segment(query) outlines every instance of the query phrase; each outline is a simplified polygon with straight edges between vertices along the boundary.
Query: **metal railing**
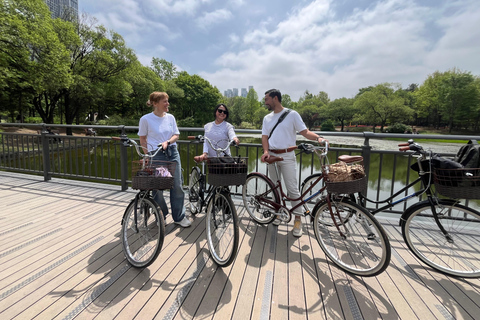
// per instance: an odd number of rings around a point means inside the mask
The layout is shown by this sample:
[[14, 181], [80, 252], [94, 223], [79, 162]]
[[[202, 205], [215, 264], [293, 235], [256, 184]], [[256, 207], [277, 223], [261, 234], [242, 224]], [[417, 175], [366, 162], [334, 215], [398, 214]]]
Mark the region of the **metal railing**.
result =
[[[45, 182], [54, 177], [95, 181], [120, 185], [122, 190], [126, 190], [131, 182], [131, 163], [138, 158], [134, 150], [112, 140], [111, 135], [119, 136], [138, 133], [138, 127], [116, 126], [94, 126], [97, 131], [108, 130], [110, 136], [86, 136], [84, 130], [93, 126], [34, 124], [0, 124], [5, 129], [21, 126], [30, 129], [37, 130], [37, 134], [29, 133], [0, 132], [1, 143], [0, 156], [0, 169], [31, 174], [43, 175]], [[359, 147], [332, 147], [328, 157], [333, 161], [341, 154], [359, 154], [363, 156], [366, 173], [369, 178], [369, 197], [378, 200], [394, 194], [396, 189], [409, 183], [411, 179], [409, 167], [412, 162], [411, 154], [406, 162], [405, 154], [395, 150], [375, 150], [369, 145], [372, 139], [400, 138], [404, 141], [409, 138], [418, 138], [418, 135], [399, 134], [335, 132], [321, 132], [322, 137], [337, 136], [363, 138], [365, 143]], [[188, 185], [190, 168], [194, 165], [193, 156], [202, 153], [201, 145], [181, 138], [178, 142], [185, 185]], [[260, 143], [242, 143], [240, 151], [233, 151], [249, 158], [249, 171], [265, 171], [265, 166], [259, 160], [262, 152]], [[297, 159], [299, 165], [298, 178], [299, 184], [309, 175], [319, 170], [320, 165], [314, 155], [300, 154]], [[466, 140], [471, 139], [480, 140], [480, 136], [422, 135], [422, 139]], [[53, 135], [47, 128], [69, 129], [78, 134], [70, 135]], [[203, 134], [203, 128], [180, 128], [182, 135]], [[236, 129], [237, 134], [261, 135], [261, 130]], [[402, 177], [399, 182], [397, 175], [400, 170]], [[442, 154], [450, 157], [455, 154]]]

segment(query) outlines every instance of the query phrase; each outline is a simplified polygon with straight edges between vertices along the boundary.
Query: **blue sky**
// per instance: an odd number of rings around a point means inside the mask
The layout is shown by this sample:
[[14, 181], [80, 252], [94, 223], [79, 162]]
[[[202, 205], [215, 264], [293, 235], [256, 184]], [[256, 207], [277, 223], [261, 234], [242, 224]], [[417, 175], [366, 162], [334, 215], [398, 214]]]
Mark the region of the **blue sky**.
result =
[[289, 95], [296, 101], [307, 89], [314, 94], [324, 90], [333, 99], [354, 96], [360, 88], [385, 82], [399, 83], [403, 88], [412, 83], [421, 84], [430, 73], [455, 68], [480, 76], [480, 7], [477, 0], [329, 0], [307, 1], [281, 0], [79, 0], [79, 10], [97, 18], [100, 23], [123, 36], [128, 46], [134, 49], [139, 60], [148, 67], [153, 56], [174, 62], [178, 69], [202, 76], [223, 93], [228, 88], [243, 88], [253, 85], [260, 98], [269, 88], [276, 88]]

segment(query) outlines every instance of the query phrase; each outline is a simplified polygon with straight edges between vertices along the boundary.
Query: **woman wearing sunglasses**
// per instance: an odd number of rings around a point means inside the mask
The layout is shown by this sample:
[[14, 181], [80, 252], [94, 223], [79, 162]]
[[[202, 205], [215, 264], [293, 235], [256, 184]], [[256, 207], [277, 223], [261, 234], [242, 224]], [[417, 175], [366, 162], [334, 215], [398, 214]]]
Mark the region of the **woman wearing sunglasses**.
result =
[[[214, 110], [214, 115], [215, 121], [208, 123], [204, 126], [205, 131], [204, 135], [212, 141], [215, 141], [221, 143], [228, 143], [229, 140], [233, 139], [238, 146], [239, 140], [236, 135], [234, 129], [233, 125], [225, 121], [228, 119], [229, 113], [227, 108], [225, 104], [218, 104]], [[217, 153], [212, 148], [209, 143], [204, 143], [203, 148], [203, 153], [199, 160], [204, 160], [208, 157], [218, 157]], [[226, 155], [230, 155], [230, 152], [227, 148]], [[223, 145], [219, 145], [219, 147], [224, 147]]]

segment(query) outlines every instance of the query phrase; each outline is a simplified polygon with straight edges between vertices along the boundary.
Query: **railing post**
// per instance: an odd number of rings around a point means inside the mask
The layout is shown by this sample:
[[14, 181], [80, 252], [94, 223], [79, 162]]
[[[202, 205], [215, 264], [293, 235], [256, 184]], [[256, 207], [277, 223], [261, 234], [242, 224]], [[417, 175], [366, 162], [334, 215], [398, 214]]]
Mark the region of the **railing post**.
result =
[[[126, 191], [128, 189], [128, 185], [127, 181], [128, 177], [128, 160], [127, 149], [128, 147], [123, 143], [122, 143], [120, 148], [121, 178], [121, 189], [122, 191]], [[125, 126], [121, 125], [123, 126], [119, 126], [119, 130], [121, 131], [121, 138], [126, 138], [127, 136], [125, 130]]]
[[42, 149], [43, 167], [44, 181], [48, 181], [51, 180], [50, 169], [50, 160], [49, 155], [50, 147], [50, 143], [48, 135], [47, 136], [48, 132], [45, 124], [42, 124], [41, 138], [42, 140]]
[[365, 171], [367, 178], [369, 175], [370, 164], [371, 158], [371, 151], [372, 147], [369, 144], [370, 135], [374, 136], [372, 132], [364, 132], [364, 136], [365, 138], [364, 143], [362, 146], [362, 155], [364, 159], [364, 165]]

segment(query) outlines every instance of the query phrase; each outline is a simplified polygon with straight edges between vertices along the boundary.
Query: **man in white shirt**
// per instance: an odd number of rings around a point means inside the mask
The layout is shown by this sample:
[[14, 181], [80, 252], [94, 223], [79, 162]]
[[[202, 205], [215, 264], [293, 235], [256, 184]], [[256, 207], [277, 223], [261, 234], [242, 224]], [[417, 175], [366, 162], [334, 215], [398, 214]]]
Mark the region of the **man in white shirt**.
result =
[[[322, 143], [326, 140], [307, 129], [305, 124], [298, 112], [292, 110], [286, 116], [282, 122], [278, 124], [270, 138], [269, 135], [283, 113], [288, 110], [281, 105], [282, 96], [280, 91], [276, 89], [272, 89], [265, 92], [265, 104], [270, 111], [274, 111], [264, 117], [262, 128], [262, 145], [264, 152], [261, 158], [262, 163], [272, 155], [283, 157], [284, 160], [277, 163], [279, 169], [280, 179], [283, 175], [284, 185], [287, 190], [287, 195], [291, 198], [295, 199], [301, 197], [298, 188], [295, 151], [288, 152], [287, 148], [296, 145], [296, 136], [297, 132], [308, 139], [317, 141]], [[302, 234], [302, 226], [301, 217], [303, 214], [299, 206], [295, 212], [293, 235], [299, 238]], [[270, 178], [274, 181], [278, 181], [273, 165], [269, 165]], [[274, 223], [276, 225], [280, 224], [280, 220], [275, 218]], [[299, 202], [292, 201], [292, 207]]]

